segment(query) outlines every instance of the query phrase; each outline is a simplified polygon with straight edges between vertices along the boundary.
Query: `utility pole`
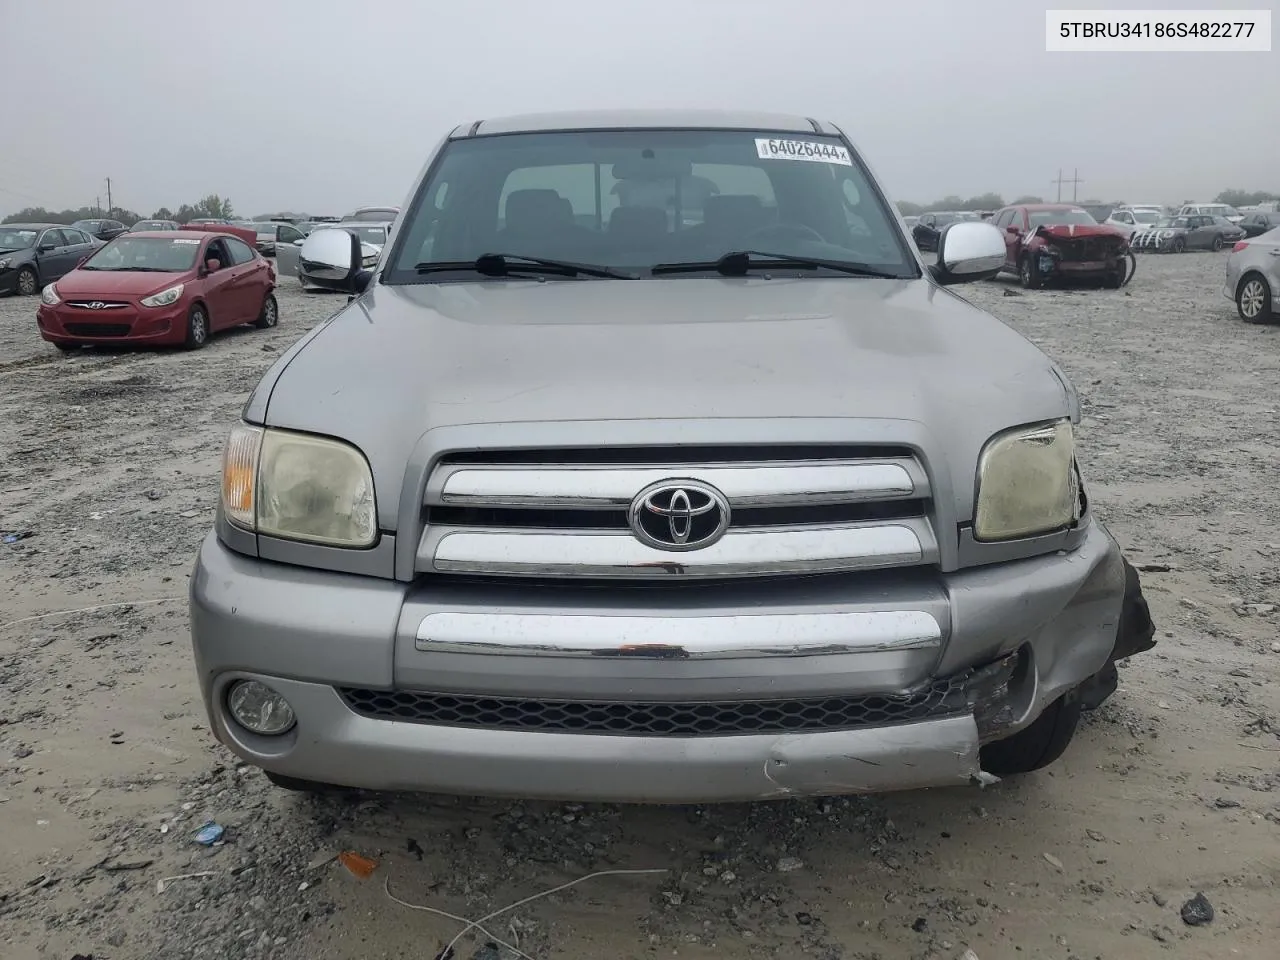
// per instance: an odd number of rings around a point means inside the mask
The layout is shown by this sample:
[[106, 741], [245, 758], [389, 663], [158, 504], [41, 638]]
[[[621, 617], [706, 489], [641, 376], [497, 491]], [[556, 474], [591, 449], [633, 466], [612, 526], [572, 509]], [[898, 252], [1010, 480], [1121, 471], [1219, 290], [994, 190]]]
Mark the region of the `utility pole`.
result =
[[106, 179], [106, 185], [108, 200], [107, 215], [109, 218], [114, 209], [111, 193], [111, 180], [108, 176]]
[[95, 215], [101, 217], [102, 213], [101, 208], [100, 195], [95, 198]]
[[1061, 203], [1062, 197], [1062, 184], [1067, 183], [1072, 183], [1072, 203], [1077, 202], [1078, 192], [1078, 184], [1082, 182], [1078, 176], [1078, 168], [1073, 168], [1073, 178], [1068, 180], [1063, 177], [1061, 167], [1059, 170], [1057, 180], [1051, 181], [1057, 185], [1057, 202]]

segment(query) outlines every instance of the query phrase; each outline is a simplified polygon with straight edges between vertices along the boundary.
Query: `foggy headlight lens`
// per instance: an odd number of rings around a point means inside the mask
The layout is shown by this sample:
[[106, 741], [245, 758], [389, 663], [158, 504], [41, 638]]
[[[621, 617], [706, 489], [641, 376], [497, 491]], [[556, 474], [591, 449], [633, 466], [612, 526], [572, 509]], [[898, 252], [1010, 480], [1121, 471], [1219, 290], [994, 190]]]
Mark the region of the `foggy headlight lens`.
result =
[[[56, 305], [60, 302], [60, 297], [56, 290], [55, 284], [49, 283], [41, 290], [41, 302], [46, 305]], [[8, 261], [0, 261], [0, 267], [6, 265]]]
[[1010, 430], [990, 439], [979, 458], [977, 494], [974, 519], [974, 537], [980, 541], [1001, 541], [1040, 534], [1064, 528], [1076, 519], [1079, 500], [1079, 480], [1074, 464], [1074, 437], [1071, 422], [1064, 420], [1050, 425]]
[[367, 547], [375, 544], [378, 534], [373, 481], [369, 465], [359, 450], [341, 441], [311, 435], [242, 425], [233, 430], [224, 453], [222, 491], [223, 514], [234, 524], [264, 535], [341, 547]]

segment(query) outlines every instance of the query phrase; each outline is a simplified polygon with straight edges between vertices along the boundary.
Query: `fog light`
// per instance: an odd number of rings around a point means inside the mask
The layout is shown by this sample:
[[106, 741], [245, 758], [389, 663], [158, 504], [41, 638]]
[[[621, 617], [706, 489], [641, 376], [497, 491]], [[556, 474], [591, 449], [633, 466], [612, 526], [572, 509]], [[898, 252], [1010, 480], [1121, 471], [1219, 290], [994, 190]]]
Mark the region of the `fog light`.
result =
[[250, 732], [265, 736], [282, 735], [295, 725], [295, 715], [287, 700], [266, 685], [256, 680], [240, 680], [233, 684], [227, 694], [227, 704], [232, 717]]

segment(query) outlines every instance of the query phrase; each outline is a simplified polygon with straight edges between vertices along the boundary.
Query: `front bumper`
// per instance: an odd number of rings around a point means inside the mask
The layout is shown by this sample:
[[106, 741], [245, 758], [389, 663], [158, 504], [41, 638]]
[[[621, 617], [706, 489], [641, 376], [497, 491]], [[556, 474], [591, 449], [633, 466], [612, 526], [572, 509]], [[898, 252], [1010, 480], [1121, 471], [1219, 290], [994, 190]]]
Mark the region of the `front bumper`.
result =
[[[246, 761], [288, 777], [360, 787], [535, 798], [660, 802], [696, 802], [881, 791], [966, 783], [979, 774], [979, 746], [1028, 726], [1050, 703], [1106, 669], [1117, 647], [1126, 590], [1126, 570], [1115, 542], [1093, 522], [1074, 552], [944, 574], [928, 571], [641, 591], [422, 580], [412, 584], [304, 569], [243, 557], [209, 536], [202, 547], [191, 582], [192, 639], [200, 684], [215, 735]], [[500, 719], [510, 702], [664, 703], [676, 714], [702, 706], [858, 696], [898, 698], [991, 664], [1014, 664], [993, 699], [844, 729], [784, 728], [692, 735], [686, 730], [526, 729]], [[260, 678], [291, 702], [298, 726], [279, 738], [258, 737], [238, 725], [225, 711], [226, 688], [237, 678]], [[489, 699], [487, 727], [353, 707], [351, 687], [366, 694], [428, 691], [438, 700]]]
[[37, 322], [42, 338], [51, 343], [133, 343], [168, 344], [181, 343], [185, 337], [188, 305], [183, 302], [163, 308], [144, 308], [131, 304], [115, 309], [94, 310], [70, 306], [65, 301], [55, 306], [41, 304], [37, 311]]

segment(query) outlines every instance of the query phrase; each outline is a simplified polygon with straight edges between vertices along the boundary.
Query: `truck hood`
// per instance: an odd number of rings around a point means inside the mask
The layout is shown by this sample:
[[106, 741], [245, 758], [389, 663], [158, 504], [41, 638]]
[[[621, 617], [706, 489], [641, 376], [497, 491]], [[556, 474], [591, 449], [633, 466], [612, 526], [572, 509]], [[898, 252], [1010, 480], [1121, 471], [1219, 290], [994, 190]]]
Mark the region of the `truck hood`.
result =
[[667, 420], [671, 433], [663, 442], [690, 442], [681, 427], [693, 421], [754, 419], [767, 422], [757, 442], [786, 443], [799, 419], [838, 418], [915, 421], [931, 438], [930, 468], [950, 471], [957, 501], [969, 516], [977, 452], [992, 434], [1010, 426], [1072, 414], [1074, 395], [1048, 358], [1020, 335], [959, 297], [927, 280], [690, 278], [629, 281], [514, 281], [408, 286], [378, 285], [298, 343], [269, 370], [245, 407], [246, 420], [343, 438], [363, 449], [373, 468], [381, 524], [393, 530], [407, 464], [426, 432], [466, 426], [467, 445], [487, 446], [486, 425], [578, 420], [584, 444], [618, 442], [608, 422]]

